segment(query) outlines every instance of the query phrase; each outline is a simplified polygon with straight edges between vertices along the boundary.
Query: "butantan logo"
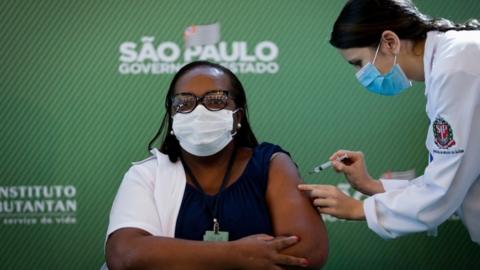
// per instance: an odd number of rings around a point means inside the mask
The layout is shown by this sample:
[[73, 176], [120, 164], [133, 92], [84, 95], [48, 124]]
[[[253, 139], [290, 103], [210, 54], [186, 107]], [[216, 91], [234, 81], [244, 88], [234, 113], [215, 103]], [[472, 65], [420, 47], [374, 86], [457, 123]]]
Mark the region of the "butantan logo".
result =
[[7, 225], [11, 225], [62, 224], [76, 224], [76, 219], [77, 202], [76, 199], [76, 187], [72, 185], [57, 185], [51, 186], [33, 185], [22, 185], [20, 186], [0, 186], [0, 224]]
[[273, 41], [263, 41], [256, 44], [250, 44], [246, 41], [242, 41], [228, 42], [222, 41], [216, 44], [189, 47], [182, 50], [180, 45], [174, 42], [170, 41], [155, 42], [155, 37], [146, 36], [141, 38], [139, 43], [132, 41], [123, 42], [119, 47], [119, 51], [120, 55], [119, 59], [120, 63], [118, 69], [119, 73], [123, 75], [151, 74], [155, 75], [164, 74], [172, 74], [177, 72], [184, 64], [197, 60], [205, 60], [218, 63], [230, 69], [235, 73], [248, 74], [274, 74], [278, 72], [280, 67], [276, 61], [279, 54], [279, 48]]

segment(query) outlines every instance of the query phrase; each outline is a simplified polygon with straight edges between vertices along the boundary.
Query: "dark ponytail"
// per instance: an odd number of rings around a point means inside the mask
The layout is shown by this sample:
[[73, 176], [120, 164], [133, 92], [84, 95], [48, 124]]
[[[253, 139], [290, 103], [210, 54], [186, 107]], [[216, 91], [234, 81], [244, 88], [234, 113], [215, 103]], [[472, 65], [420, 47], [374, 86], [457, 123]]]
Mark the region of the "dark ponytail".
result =
[[380, 40], [382, 33], [386, 30], [390, 30], [396, 33], [400, 39], [404, 39], [416, 41], [424, 40], [429, 31], [436, 31], [445, 32], [451, 30], [480, 30], [480, 21], [473, 19], [463, 24], [457, 24], [443, 18], [435, 19], [421, 13], [415, 5], [409, 0], [349, 0], [343, 8], [334, 25], [331, 35], [330, 44], [339, 49], [346, 49], [360, 47], [373, 47], [377, 45]]

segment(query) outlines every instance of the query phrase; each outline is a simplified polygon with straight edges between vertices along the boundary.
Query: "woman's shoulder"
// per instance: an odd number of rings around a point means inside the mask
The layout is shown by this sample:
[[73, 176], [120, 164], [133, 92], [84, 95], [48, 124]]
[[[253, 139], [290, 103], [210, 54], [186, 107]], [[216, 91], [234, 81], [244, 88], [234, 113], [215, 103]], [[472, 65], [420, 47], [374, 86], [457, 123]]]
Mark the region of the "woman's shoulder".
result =
[[133, 168], [133, 166], [150, 166], [154, 164], [155, 156], [153, 155], [151, 155], [146, 158], [142, 160], [136, 161], [134, 161], [131, 163]]
[[257, 153], [273, 154], [279, 152], [283, 152], [289, 155], [290, 154], [279, 145], [273, 143], [267, 142], [263, 142], [259, 144], [253, 150]]
[[271, 161], [277, 156], [282, 154], [282, 153], [289, 157], [290, 153], [285, 150], [280, 146], [279, 145], [268, 142], [262, 142], [253, 149], [253, 154], [252, 158], [255, 161], [268, 171], [268, 169], [270, 166]]
[[170, 162], [168, 156], [162, 153], [155, 149], [151, 151], [151, 155], [142, 160], [132, 162], [126, 174], [126, 179], [135, 179], [141, 181], [152, 182], [155, 180], [155, 176], [158, 169], [167, 170], [175, 163]]
[[167, 167], [172, 165], [176, 163], [172, 163], [167, 155], [159, 151], [159, 150], [155, 148], [150, 151], [151, 154], [143, 160], [135, 161], [130, 164], [132, 164], [131, 168], [140, 168], [149, 170], [153, 170], [159, 166], [163, 167]]
[[480, 31], [452, 31], [454, 30], [443, 33], [434, 32], [429, 35], [433, 42], [432, 51], [434, 53], [433, 60], [434, 65], [432, 73], [439, 74], [442, 78], [445, 73], [464, 72], [472, 74], [480, 72], [480, 62], [476, 60], [480, 57]]
[[131, 162], [131, 165], [129, 170], [151, 171], [154, 171], [158, 165], [157, 159], [155, 155], [151, 155], [146, 158], [142, 160], [136, 161]]
[[152, 187], [154, 182], [155, 177], [155, 173], [157, 165], [154, 156], [151, 156], [139, 161], [132, 162], [125, 174], [122, 181], [124, 185], [133, 185], [131, 184], [140, 185], [146, 185]]

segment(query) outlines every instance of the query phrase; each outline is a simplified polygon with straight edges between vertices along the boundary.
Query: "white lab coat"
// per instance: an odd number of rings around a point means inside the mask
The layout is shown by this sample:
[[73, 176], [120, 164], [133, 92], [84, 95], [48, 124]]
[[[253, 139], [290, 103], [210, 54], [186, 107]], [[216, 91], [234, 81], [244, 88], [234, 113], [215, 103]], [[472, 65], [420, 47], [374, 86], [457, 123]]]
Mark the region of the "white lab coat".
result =
[[369, 228], [384, 238], [392, 238], [411, 233], [432, 230], [450, 217], [453, 213], [457, 212], [468, 230], [472, 241], [480, 244], [480, 31], [449, 31], [445, 33], [437, 32], [429, 32], [426, 41], [424, 59], [425, 79], [427, 103], [426, 109], [430, 122], [426, 142], [431, 159], [422, 176], [411, 181], [399, 180], [381, 180], [386, 191], [368, 198], [364, 202], [364, 209]]

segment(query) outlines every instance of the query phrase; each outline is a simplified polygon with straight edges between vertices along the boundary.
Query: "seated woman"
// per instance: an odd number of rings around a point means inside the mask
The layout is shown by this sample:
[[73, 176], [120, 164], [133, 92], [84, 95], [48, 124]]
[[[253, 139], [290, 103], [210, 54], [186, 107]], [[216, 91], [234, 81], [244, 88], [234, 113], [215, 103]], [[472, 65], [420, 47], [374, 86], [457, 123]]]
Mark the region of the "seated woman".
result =
[[259, 144], [248, 123], [246, 97], [242, 84], [232, 72], [220, 65], [203, 61], [197, 61], [184, 66], [173, 78], [165, 100], [166, 113], [159, 131], [148, 147], [162, 134], [164, 138], [160, 150], [152, 149], [152, 156], [133, 165], [125, 175], [112, 207], [107, 235], [106, 250], [107, 265], [111, 269], [280, 269], [284, 267], [321, 267], [326, 261], [328, 250], [326, 230], [322, 220], [305, 195], [298, 191], [297, 186], [301, 181], [296, 167], [288, 154], [278, 146], [268, 143]]

